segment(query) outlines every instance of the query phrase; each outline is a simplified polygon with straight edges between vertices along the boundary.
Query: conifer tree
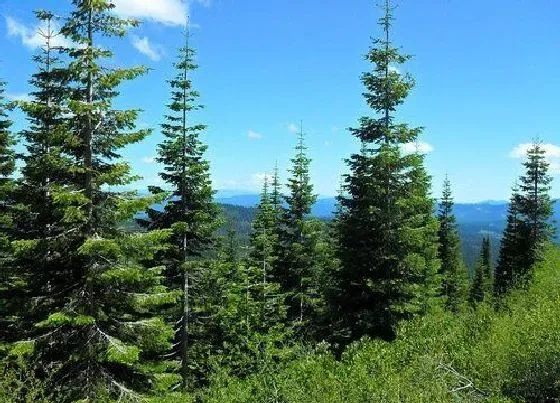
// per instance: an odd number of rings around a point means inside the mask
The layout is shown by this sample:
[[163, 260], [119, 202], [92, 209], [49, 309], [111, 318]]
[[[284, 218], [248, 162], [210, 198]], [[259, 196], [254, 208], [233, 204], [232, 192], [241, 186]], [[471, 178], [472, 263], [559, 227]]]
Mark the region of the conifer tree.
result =
[[280, 180], [279, 173], [278, 163], [276, 163], [274, 168], [271, 185], [272, 189], [270, 196], [272, 206], [275, 212], [275, 226], [279, 226], [279, 222], [283, 212], [283, 197]]
[[491, 273], [490, 248], [490, 239], [488, 235], [483, 238], [479, 261], [477, 263], [475, 270], [473, 281], [470, 292], [469, 301], [473, 306], [485, 300], [490, 290], [490, 284], [491, 278], [489, 273]]
[[401, 75], [395, 67], [407, 61], [411, 57], [403, 55], [392, 44], [389, 34], [394, 14], [390, 2], [386, 0], [380, 24], [383, 30], [383, 38], [375, 41], [366, 59], [374, 65], [372, 71], [364, 74], [361, 80], [366, 88], [364, 97], [376, 116], [360, 118], [360, 127], [350, 130], [362, 143], [361, 151], [347, 160], [351, 171], [345, 178], [345, 196], [339, 199], [342, 208], [337, 227], [339, 245], [337, 253], [342, 266], [334, 274], [338, 286], [331, 301], [333, 320], [337, 329], [337, 339], [344, 344], [366, 335], [394, 339], [397, 322], [428, 310], [437, 292], [437, 272], [439, 265], [437, 257], [437, 221], [433, 216], [433, 200], [429, 197], [430, 179], [423, 166], [424, 157], [418, 152], [404, 156], [399, 148], [404, 144], [416, 141], [422, 129], [395, 122], [395, 112], [415, 85], [410, 75]]
[[496, 269], [494, 275], [494, 283], [493, 288], [495, 296], [500, 296], [506, 293], [514, 284], [515, 278], [520, 266], [520, 259], [519, 255], [520, 251], [524, 246], [522, 237], [523, 229], [520, 212], [520, 198], [518, 185], [514, 186], [508, 209], [507, 222], [501, 242], [499, 257]]
[[491, 242], [490, 235], [486, 235], [483, 239], [481, 254], [481, 260], [484, 267], [486, 268], [485, 277], [490, 280], [492, 279], [493, 271], [492, 263], [491, 248]]
[[[163, 211], [152, 209], [148, 210], [148, 219], [141, 223], [149, 229], [171, 229], [173, 233], [170, 246], [161, 257], [168, 267], [165, 275], [167, 283], [170, 288], [181, 292], [180, 308], [173, 320], [180, 324], [176, 331], [176, 341], [172, 356], [178, 359], [181, 364], [182, 388], [187, 389], [192, 376], [190, 369], [192, 365], [189, 354], [191, 346], [189, 338], [194, 331], [191, 327], [193, 317], [195, 294], [193, 288], [193, 280], [196, 275], [189, 268], [198, 267], [196, 261], [204, 258], [215, 242], [214, 234], [219, 225], [219, 211], [214, 202], [208, 161], [203, 157], [208, 147], [199, 139], [206, 126], [199, 124], [191, 124], [191, 113], [203, 108], [196, 103], [200, 93], [193, 89], [190, 75], [197, 67], [194, 63], [194, 52], [189, 43], [189, 34], [187, 30], [185, 46], [179, 50], [178, 60], [175, 64], [176, 76], [169, 82], [171, 89], [171, 101], [162, 127], [165, 140], [159, 147], [157, 161], [165, 166], [160, 176], [171, 189], [171, 194], [167, 199]], [[163, 188], [151, 187], [152, 192], [159, 194], [163, 193]]]
[[9, 289], [14, 288], [12, 267], [9, 262], [10, 254], [10, 241], [13, 237], [14, 228], [13, 230], [12, 204], [14, 188], [15, 187], [13, 177], [15, 166], [15, 153], [12, 148], [15, 143], [11, 130], [12, 123], [8, 116], [7, 111], [8, 107], [5, 96], [5, 83], [0, 80], [0, 344], [8, 340], [8, 335], [13, 333], [14, 317], [9, 313], [8, 306], [9, 302], [7, 293]]
[[[35, 334], [16, 343], [19, 351], [26, 346], [41, 364], [36, 370], [39, 377], [46, 368], [50, 373], [47, 382], [54, 401], [95, 400], [102, 389], [110, 398], [139, 399], [138, 393], [149, 390], [157, 380], [150, 362], [169, 348], [172, 331], [157, 314], [161, 305], [170, 303], [176, 297], [162, 285], [161, 267], [144, 266], [163, 245], [168, 235], [164, 230], [132, 235], [120, 229], [120, 224], [139, 210], [154, 202], [155, 198], [137, 198], [135, 194], [108, 191], [108, 187], [126, 185], [136, 180], [128, 164], [120, 159], [119, 149], [141, 140], [149, 134], [149, 130], [136, 131], [134, 122], [139, 111], [114, 109], [112, 105], [121, 83], [135, 78], [145, 72], [144, 68], [121, 69], [108, 67], [102, 60], [112, 58], [112, 52], [96, 43], [99, 37], [124, 36], [127, 28], [137, 23], [117, 18], [111, 12], [114, 5], [106, 0], [72, 0], [72, 10], [61, 32], [74, 43], [70, 49], [65, 48], [70, 64], [57, 72], [66, 77], [64, 94], [57, 100], [56, 86], [49, 86], [50, 78], [43, 84], [36, 75], [38, 89], [34, 103], [24, 106], [31, 122], [28, 134], [45, 155], [54, 155], [53, 172], [43, 160], [47, 175], [43, 175], [43, 197], [51, 199], [58, 225], [41, 227], [50, 233], [37, 239], [24, 238], [13, 242], [16, 263], [29, 268], [39, 247], [43, 252], [42, 259], [53, 257], [56, 265], [47, 259], [46, 265], [53, 278], [43, 280], [41, 291], [47, 295], [38, 299], [47, 304], [42, 320], [34, 323]], [[33, 175], [41, 170], [40, 166], [34, 167], [26, 160], [27, 180], [39, 180]], [[65, 118], [53, 127], [48, 125], [51, 118], [62, 118], [59, 108], [64, 108]]]
[[441, 261], [441, 266], [439, 274], [442, 276], [443, 283], [442, 292], [446, 309], [452, 312], [458, 312], [462, 304], [466, 299], [467, 285], [467, 274], [461, 250], [460, 239], [457, 226], [456, 218], [453, 212], [454, 201], [453, 200], [450, 181], [447, 177], [444, 182], [443, 195], [440, 205], [438, 216], [440, 225], [439, 232], [439, 257]]
[[520, 270], [518, 274], [520, 279], [524, 278], [535, 263], [540, 257], [543, 247], [552, 240], [554, 233], [554, 228], [551, 222], [553, 211], [553, 203], [550, 196], [552, 178], [549, 173], [549, 163], [547, 159], [546, 152], [540, 140], [535, 140], [528, 151], [526, 160], [523, 164], [526, 173], [521, 176], [519, 188], [521, 198], [519, 208], [524, 224], [526, 248], [523, 252]]
[[495, 275], [494, 290], [497, 295], [501, 295], [516, 285], [529, 279], [530, 271], [533, 266], [539, 259], [544, 246], [552, 240], [554, 231], [551, 221], [553, 213], [553, 203], [549, 194], [551, 187], [552, 178], [549, 174], [549, 164], [546, 157], [546, 152], [541, 142], [537, 140], [532, 144], [527, 153], [527, 158], [523, 165], [525, 169], [525, 174], [521, 176], [519, 188], [514, 190], [508, 216], [508, 220], [502, 241], [499, 260]]
[[287, 294], [288, 312], [288, 321], [303, 325], [307, 313], [312, 309], [312, 296], [316, 294], [312, 261], [313, 248], [306, 236], [306, 224], [316, 197], [313, 193], [313, 186], [310, 181], [309, 168], [311, 161], [306, 155], [306, 149], [302, 124], [298, 136], [298, 143], [296, 147], [296, 155], [292, 160], [291, 176], [288, 180], [289, 193], [284, 198], [286, 205], [280, 221], [276, 255], [277, 259], [274, 268], [273, 277], [280, 285], [283, 292]]
[[274, 204], [274, 195], [269, 192], [269, 178], [265, 177], [263, 189], [255, 218], [253, 223], [253, 227], [250, 238], [251, 251], [249, 256], [251, 264], [262, 269], [262, 274], [263, 282], [266, 283], [269, 279], [270, 271], [275, 262], [274, 255], [278, 239], [277, 216], [276, 206]]
[[49, 11], [36, 12], [37, 17], [45, 26], [38, 33], [45, 42], [34, 59], [39, 71], [31, 76], [30, 83], [33, 87], [30, 101], [18, 101], [18, 106], [27, 117], [28, 125], [19, 135], [24, 141], [26, 152], [19, 156], [23, 164], [15, 197], [17, 204], [15, 239], [27, 242], [26, 248], [29, 257], [12, 259], [10, 265], [14, 270], [8, 295], [11, 302], [7, 305], [12, 315], [17, 316], [17, 325], [11, 329], [11, 334], [17, 339], [33, 337], [36, 332], [35, 324], [58, 307], [61, 300], [50, 296], [61, 292], [60, 286], [64, 286], [68, 271], [64, 270], [63, 251], [68, 245], [62, 234], [73, 228], [64, 221], [64, 203], [59, 199], [65, 195], [66, 187], [74, 175], [71, 171], [72, 164], [65, 143], [68, 133], [65, 103], [69, 94], [68, 84], [69, 74], [61, 65], [59, 58], [60, 49], [52, 46], [53, 39], [60, 34], [54, 31], [53, 26], [55, 18]]

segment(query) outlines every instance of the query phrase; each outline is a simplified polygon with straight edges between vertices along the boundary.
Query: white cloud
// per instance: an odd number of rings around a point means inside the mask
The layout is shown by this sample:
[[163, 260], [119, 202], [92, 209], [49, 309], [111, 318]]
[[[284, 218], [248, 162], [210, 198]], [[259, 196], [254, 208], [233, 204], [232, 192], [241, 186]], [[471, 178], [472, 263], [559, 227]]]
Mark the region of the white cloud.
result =
[[[524, 158], [529, 150], [534, 145], [531, 143], [524, 143], [520, 144], [513, 149], [510, 154], [510, 157], [515, 158]], [[546, 154], [549, 158], [560, 158], [560, 146], [548, 143], [546, 144], [541, 144], [541, 148], [545, 150]]]
[[[7, 16], [5, 17], [7, 28], [7, 36], [20, 38], [22, 44], [30, 49], [35, 49], [45, 45], [45, 39], [40, 32], [47, 33], [47, 26], [45, 21], [33, 27], [27, 26], [19, 22], [11, 17]], [[71, 42], [62, 35], [56, 35], [51, 41], [51, 47], [71, 47]], [[52, 26], [52, 32], [59, 32], [60, 26], [53, 21]]]
[[417, 152], [422, 154], [426, 154], [430, 153], [434, 151], [434, 147], [431, 144], [423, 142], [411, 142], [413, 143], [409, 143], [402, 145], [402, 149], [404, 153], [410, 154], [415, 153]]
[[187, 17], [189, 10], [189, 2], [178, 0], [114, 0], [115, 7], [114, 12], [118, 15], [125, 18], [146, 19], [161, 23], [167, 25], [174, 25], [185, 26]]
[[251, 175], [251, 185], [256, 186], [260, 186], [265, 183], [264, 182], [267, 178], [270, 183], [273, 179], [273, 175], [266, 173], [256, 173]]
[[258, 140], [262, 139], [263, 135], [252, 130], [249, 130], [248, 134], [248, 138], [254, 140]]
[[134, 48], [154, 61], [158, 61], [161, 60], [161, 52], [158, 46], [154, 47], [150, 42], [147, 36], [141, 38], [136, 35], [132, 36], [132, 41]]
[[24, 93], [7, 93], [6, 96], [7, 99], [11, 101], [17, 101], [28, 102], [32, 101], [32, 97], [28, 94]]
[[389, 72], [393, 72], [398, 74], [402, 74], [400, 69], [397, 67], [393, 65], [389, 65]]
[[288, 125], [288, 131], [289, 131], [294, 134], [296, 134], [298, 131], [298, 126], [293, 123], [292, 123]]
[[[546, 144], [541, 144], [541, 148], [545, 151], [548, 161], [550, 165], [549, 169], [552, 174], [560, 174], [560, 146], [549, 143], [544, 143]], [[525, 158], [529, 149], [531, 149], [533, 145], [532, 143], [524, 143], [518, 145], [511, 151], [510, 156], [512, 158]]]
[[156, 162], [155, 158], [157, 157], [153, 156], [147, 156], [142, 158], [142, 162], [146, 163], [147, 164], [154, 164]]

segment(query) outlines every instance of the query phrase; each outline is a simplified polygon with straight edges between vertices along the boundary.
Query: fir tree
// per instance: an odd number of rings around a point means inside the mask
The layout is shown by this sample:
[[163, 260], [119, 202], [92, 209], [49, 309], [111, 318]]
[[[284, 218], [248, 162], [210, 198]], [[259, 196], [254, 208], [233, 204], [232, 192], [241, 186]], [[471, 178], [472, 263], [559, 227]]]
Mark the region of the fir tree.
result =
[[525, 169], [525, 174], [521, 176], [519, 188], [515, 189], [510, 206], [507, 225], [502, 242], [499, 261], [496, 269], [494, 289], [497, 295], [503, 294], [511, 288], [529, 279], [531, 269], [539, 259], [544, 246], [552, 240], [554, 231], [551, 221], [553, 213], [553, 203], [549, 194], [551, 187], [552, 178], [549, 174], [549, 164], [546, 157], [546, 152], [539, 141], [535, 141], [528, 151], [526, 160], [523, 164]]
[[456, 218], [453, 212], [454, 201], [453, 200], [450, 181], [447, 177], [444, 182], [443, 195], [439, 208], [438, 219], [440, 224], [439, 233], [439, 257], [441, 261], [441, 266], [439, 274], [442, 276], [443, 282], [442, 292], [444, 299], [446, 309], [452, 312], [458, 312], [466, 297], [467, 285], [467, 274], [461, 250], [460, 239], [457, 226]]
[[390, 30], [393, 19], [391, 3], [387, 0], [384, 9], [384, 16], [379, 20], [385, 37], [375, 42], [366, 59], [373, 64], [373, 70], [364, 74], [362, 80], [366, 89], [364, 95], [369, 107], [378, 115], [374, 117], [362, 117], [359, 128], [350, 130], [362, 143], [361, 151], [348, 160], [351, 173], [345, 177], [345, 197], [339, 198], [342, 214], [337, 219], [339, 246], [337, 251], [342, 267], [334, 272], [337, 285], [331, 301], [333, 319], [339, 341], [346, 343], [367, 335], [393, 339], [397, 322], [424, 312], [429, 308], [437, 291], [437, 271], [439, 264], [437, 257], [437, 221], [433, 216], [433, 200], [429, 197], [430, 179], [423, 166], [424, 158], [419, 152], [403, 156], [400, 149], [403, 144], [416, 142], [421, 128], [410, 128], [405, 124], [396, 123], [394, 115], [398, 106], [402, 104], [415, 84], [412, 78], [392, 68], [407, 61], [411, 57], [401, 55], [390, 40]]
[[518, 274], [519, 279], [525, 278], [534, 264], [539, 258], [544, 246], [552, 240], [554, 233], [554, 228], [551, 222], [553, 211], [553, 203], [550, 196], [552, 178], [549, 174], [549, 163], [547, 159], [546, 152], [540, 141], [536, 140], [527, 152], [527, 158], [523, 165], [525, 169], [525, 173], [520, 179], [519, 191], [521, 196], [520, 200], [519, 211], [522, 216], [526, 248], [523, 252], [520, 270]]
[[520, 200], [519, 189], [515, 185], [508, 209], [507, 222], [501, 242], [499, 257], [496, 269], [494, 273], [494, 281], [493, 288], [495, 296], [500, 296], [506, 293], [514, 284], [521, 263], [519, 255], [520, 251], [524, 248], [523, 236], [523, 224], [521, 220], [520, 209]]
[[282, 215], [283, 211], [283, 198], [280, 181], [278, 163], [276, 163], [274, 169], [271, 186], [272, 190], [270, 194], [270, 201], [275, 212], [274, 219], [275, 217], [275, 226], [279, 226], [279, 221]]
[[[191, 345], [189, 338], [193, 331], [191, 327], [192, 323], [195, 297], [193, 282], [195, 275], [189, 268], [197, 265], [196, 261], [204, 257], [214, 244], [214, 234], [219, 224], [219, 211], [214, 202], [208, 161], [204, 157], [207, 147], [201, 142], [200, 135], [207, 126], [190, 123], [190, 115], [202, 107], [196, 103], [200, 93], [193, 89], [190, 75], [197, 67], [194, 63], [194, 51], [189, 44], [189, 35], [187, 31], [185, 45], [180, 51], [175, 66], [177, 74], [170, 82], [171, 92], [171, 101], [168, 107], [169, 111], [162, 126], [165, 141], [159, 146], [157, 161], [165, 166], [160, 176], [171, 189], [171, 193], [167, 200], [163, 211], [152, 209], [148, 210], [148, 218], [142, 224], [151, 229], [171, 229], [173, 233], [170, 247], [161, 257], [168, 267], [165, 276], [169, 287], [181, 291], [182, 295], [179, 311], [173, 321], [178, 321], [179, 326], [176, 330], [176, 341], [172, 356], [176, 357], [181, 363], [182, 388], [187, 389], [192, 376], [190, 369], [192, 360], [189, 354]], [[152, 186], [151, 191], [157, 194], [163, 193], [163, 189]]]
[[487, 236], [483, 238], [481, 250], [480, 258], [476, 266], [473, 281], [470, 292], [469, 301], [473, 306], [485, 300], [490, 290], [490, 279], [491, 281], [490, 273], [492, 269], [491, 267], [490, 254], [490, 238]]
[[14, 317], [10, 313], [8, 306], [9, 302], [7, 292], [14, 287], [14, 278], [13, 267], [9, 264], [10, 252], [10, 243], [14, 233], [12, 212], [13, 196], [15, 188], [13, 177], [15, 166], [15, 153], [12, 148], [15, 142], [11, 132], [12, 121], [8, 117], [7, 111], [8, 107], [5, 97], [5, 83], [0, 80], [0, 308], [0, 344], [8, 339], [8, 335], [13, 334], [14, 330], [13, 326], [17, 323]]
[[486, 268], [485, 277], [490, 280], [492, 279], [493, 272], [491, 252], [491, 242], [490, 235], [486, 235], [483, 239], [481, 254], [482, 265]]
[[313, 193], [313, 187], [310, 182], [309, 169], [311, 161], [306, 155], [306, 148], [304, 141], [303, 124], [300, 129], [298, 143], [296, 147], [296, 155], [292, 160], [291, 176], [288, 180], [289, 194], [283, 197], [287, 206], [284, 210], [280, 221], [276, 254], [277, 258], [274, 268], [273, 277], [280, 285], [283, 292], [287, 294], [288, 306], [288, 317], [289, 321], [303, 325], [306, 316], [312, 308], [311, 298], [316, 292], [313, 282], [312, 262], [313, 247], [306, 238], [306, 222], [317, 197]]
[[263, 189], [255, 218], [253, 224], [253, 228], [250, 237], [250, 244], [251, 250], [249, 255], [251, 264], [262, 269], [262, 274], [263, 282], [266, 283], [269, 279], [270, 270], [274, 265], [275, 261], [274, 256], [274, 252], [277, 248], [278, 234], [277, 224], [278, 220], [276, 207], [274, 204], [274, 194], [271, 195], [269, 189], [269, 178], [265, 177]]
[[51, 12], [36, 12], [37, 17], [46, 27], [37, 33], [43, 38], [44, 44], [34, 59], [39, 71], [32, 75], [30, 83], [34, 88], [30, 95], [32, 100], [16, 102], [27, 118], [28, 124], [19, 136], [24, 140], [26, 152], [18, 157], [23, 161], [22, 173], [15, 196], [17, 201], [16, 238], [21, 242], [26, 241], [27, 256], [19, 256], [10, 263], [17, 275], [12, 278], [9, 295], [12, 304], [7, 304], [13, 315], [18, 315], [17, 328], [11, 328], [11, 334], [17, 338], [33, 338], [37, 332], [35, 324], [51, 312], [59, 309], [62, 298], [53, 298], [52, 295], [65, 295], [61, 288], [66, 285], [65, 279], [70, 276], [64, 260], [64, 249], [69, 246], [62, 234], [74, 228], [64, 220], [65, 204], [62, 200], [74, 175], [71, 171], [73, 165], [69, 155], [70, 150], [65, 144], [69, 135], [65, 103], [69, 94], [68, 82], [69, 76], [68, 71], [62, 67], [58, 57], [61, 49], [52, 47], [53, 38], [61, 34], [54, 31], [53, 26], [55, 18]]
[[[176, 297], [162, 285], [162, 267], [146, 267], [142, 262], [148, 261], [161, 249], [168, 234], [164, 230], [140, 234], [127, 234], [119, 225], [156, 199], [138, 199], [135, 194], [107, 191], [110, 186], [128, 185], [137, 178], [131, 174], [129, 165], [120, 159], [119, 150], [146, 137], [150, 131], [134, 131], [137, 110], [119, 110], [112, 107], [119, 85], [144, 73], [144, 68], [116, 69], [106, 66], [103, 60], [113, 57], [111, 51], [96, 44], [99, 37], [124, 36], [128, 27], [137, 23], [115, 17], [111, 12], [114, 5], [107, 0], [72, 0], [73, 8], [61, 31], [74, 45], [66, 51], [70, 62], [68, 67], [59, 71], [69, 81], [63, 85], [69, 93], [56, 100], [47, 94], [55, 88], [40, 83], [39, 76], [35, 103], [26, 108], [31, 122], [29, 134], [46, 155], [65, 156], [53, 164], [64, 172], [59, 176], [50, 171], [46, 164], [41, 197], [52, 198], [59, 227], [45, 226], [39, 231], [49, 231], [48, 236], [37, 239], [23, 239], [13, 242], [16, 262], [28, 268], [40, 245], [44, 256], [53, 257], [57, 266], [47, 260], [47, 267], [55, 277], [43, 281], [42, 290], [46, 295], [48, 310], [41, 321], [34, 323], [36, 334], [17, 343], [17, 349], [28, 347], [41, 364], [37, 371], [49, 370], [49, 389], [55, 401], [93, 400], [102, 389], [111, 397], [124, 399], [139, 398], [138, 393], [151, 389], [156, 377], [149, 363], [169, 348], [172, 331], [157, 314], [161, 305], [169, 303]], [[40, 167], [33, 167], [26, 161], [27, 179], [36, 181]], [[58, 108], [64, 108], [66, 117], [56, 124], [56, 129], [48, 125], [52, 117], [62, 118]], [[58, 106], [49, 108], [49, 99]], [[65, 145], [57, 151], [58, 144]]]

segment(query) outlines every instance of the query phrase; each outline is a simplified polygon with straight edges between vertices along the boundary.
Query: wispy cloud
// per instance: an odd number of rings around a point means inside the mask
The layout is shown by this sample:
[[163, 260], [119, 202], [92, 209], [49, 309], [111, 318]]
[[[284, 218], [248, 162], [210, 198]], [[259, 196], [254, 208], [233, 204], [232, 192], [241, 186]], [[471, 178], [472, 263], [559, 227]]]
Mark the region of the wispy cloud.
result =
[[274, 177], [270, 174], [266, 173], [255, 173], [251, 175], [251, 180], [250, 184], [254, 187], [256, 186], [260, 186], [265, 183], [264, 182], [266, 178], [270, 183]]
[[156, 157], [154, 156], [146, 156], [142, 158], [142, 162], [148, 164], [152, 164], [156, 163]]
[[298, 128], [296, 124], [292, 123], [288, 125], [288, 131], [292, 132], [290, 133], [296, 134], [298, 132]]
[[[528, 151], [532, 148], [533, 144], [531, 143], [524, 143], [520, 144], [513, 149], [510, 154], [510, 157], [515, 158], [524, 158], [527, 154]], [[560, 158], [560, 146], [548, 143], [546, 144], [542, 144], [541, 147], [546, 153], [549, 158]]]
[[[550, 172], [554, 174], [560, 174], [560, 146], [553, 144], [549, 143], [541, 144], [541, 148], [545, 151], [548, 161], [550, 165]], [[528, 151], [532, 148], [533, 144], [531, 143], [522, 143], [515, 147], [510, 153], [510, 158], [522, 158], [526, 157]]]
[[147, 36], [142, 37], [132, 36], [132, 41], [134, 48], [154, 61], [160, 61], [162, 56], [161, 53], [161, 46], [155, 46], [152, 44]]
[[[45, 45], [45, 40], [41, 33], [42, 32], [47, 33], [46, 21], [34, 26], [28, 26], [20, 22], [9, 16], [5, 17], [7, 29], [7, 33], [9, 37], [16, 37], [20, 39], [23, 45], [30, 49], [35, 49]], [[62, 35], [56, 35], [51, 41], [51, 46], [56, 47], [71, 47], [71, 42]], [[57, 33], [60, 29], [60, 26], [56, 23], [52, 23], [52, 31]]]
[[248, 138], [254, 140], [258, 140], [262, 139], [263, 135], [259, 133], [252, 130], [249, 130], [248, 134]]
[[11, 101], [17, 101], [28, 102], [32, 100], [32, 98], [29, 94], [23, 93], [7, 93], [6, 96], [7, 99]]
[[405, 153], [410, 154], [415, 153], [428, 154], [434, 151], [434, 147], [431, 144], [423, 142], [411, 142], [413, 143], [409, 143], [402, 145], [402, 151]]
[[114, 12], [121, 17], [148, 20], [170, 26], [185, 26], [187, 21], [187, 17], [190, 13], [190, 7], [193, 3], [197, 3], [207, 7], [210, 5], [210, 0], [119, 0], [114, 0], [115, 7]]

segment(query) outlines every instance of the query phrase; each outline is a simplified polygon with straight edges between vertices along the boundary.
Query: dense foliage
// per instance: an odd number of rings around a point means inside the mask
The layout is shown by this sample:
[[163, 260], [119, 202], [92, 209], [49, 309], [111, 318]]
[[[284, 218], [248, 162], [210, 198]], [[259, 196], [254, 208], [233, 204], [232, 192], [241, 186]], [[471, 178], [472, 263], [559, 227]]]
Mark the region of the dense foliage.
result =
[[[138, 109], [118, 109], [121, 85], [148, 72], [144, 67], [116, 68], [110, 45], [139, 22], [116, 17], [111, 0], [72, 0], [60, 33], [54, 30], [56, 15], [46, 11], [36, 12], [44, 29], [37, 34], [45, 41], [34, 58], [36, 72], [31, 76], [29, 100], [8, 103], [0, 80], [0, 401], [9, 403], [30, 402], [200, 401], [211, 402], [515, 401], [550, 401], [560, 398], [560, 320], [560, 250], [552, 244], [553, 235], [550, 167], [544, 147], [536, 140], [526, 155], [525, 171], [513, 193], [495, 271], [491, 236], [483, 236], [479, 259], [469, 283], [449, 179], [437, 209], [422, 153], [404, 151], [417, 143], [422, 130], [398, 121], [399, 109], [416, 83], [396, 67], [410, 60], [391, 41], [394, 7], [385, 0], [380, 25], [383, 34], [365, 56], [372, 69], [362, 75], [365, 99], [370, 111], [351, 132], [362, 145], [349, 159], [333, 221], [313, 219], [314, 192], [302, 123], [284, 190], [276, 164], [271, 181], [267, 175], [256, 211], [216, 204], [203, 135], [206, 125], [196, 124], [199, 94], [193, 87], [192, 76], [197, 67], [188, 29], [177, 59], [157, 156], [164, 186], [152, 186], [148, 196], [118, 190], [134, 184], [138, 179], [121, 156], [124, 148], [144, 140], [152, 131], [137, 129]], [[16, 139], [9, 116], [13, 106], [27, 117]], [[52, 46], [57, 35], [67, 38], [67, 47]]]

